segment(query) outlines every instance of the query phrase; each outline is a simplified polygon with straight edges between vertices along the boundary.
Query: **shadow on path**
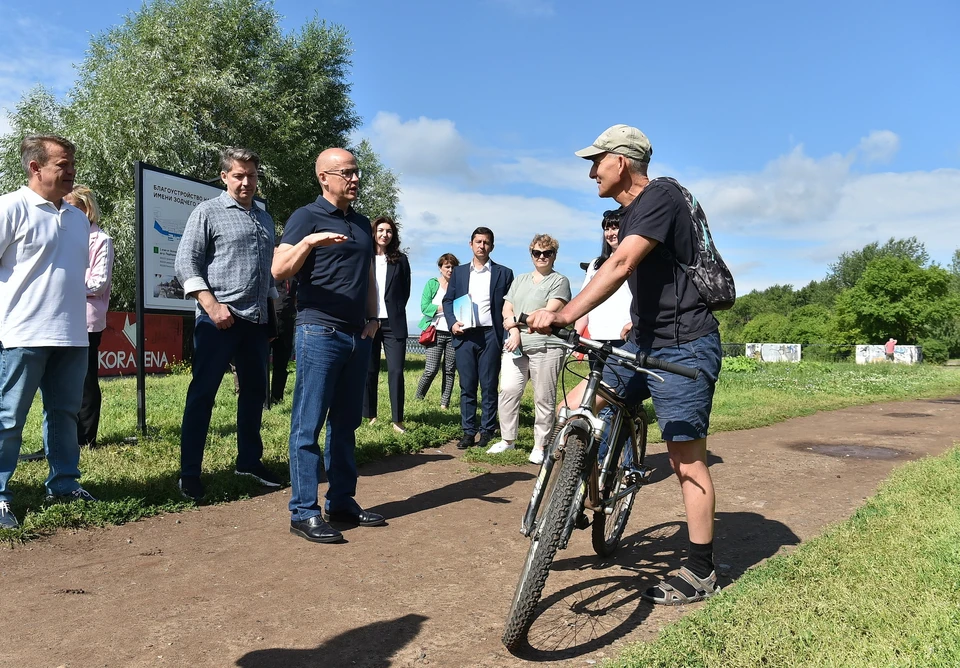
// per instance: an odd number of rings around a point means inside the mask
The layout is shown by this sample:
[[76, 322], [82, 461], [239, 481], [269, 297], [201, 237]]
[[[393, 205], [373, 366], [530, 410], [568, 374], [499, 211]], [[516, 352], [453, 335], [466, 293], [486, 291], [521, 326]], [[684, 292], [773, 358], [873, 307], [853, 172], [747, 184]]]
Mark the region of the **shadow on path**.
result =
[[244, 668], [316, 668], [322, 666], [351, 666], [359, 668], [387, 668], [394, 665], [390, 658], [419, 634], [422, 625], [428, 618], [421, 615], [410, 614], [393, 620], [377, 622], [340, 634], [312, 649], [298, 649], [276, 648], [252, 651], [240, 658], [235, 665]]
[[[571, 585], [546, 596], [541, 603], [525, 644], [514, 654], [524, 660], [542, 662], [572, 659], [604, 648], [633, 631], [649, 617], [655, 605], [640, 599], [640, 593], [680, 566], [688, 543], [685, 523], [670, 522], [654, 526], [624, 538], [618, 551], [611, 557], [605, 559], [591, 555], [555, 561], [551, 570], [597, 572], [597, 577]], [[777, 553], [782, 546], [799, 544], [800, 538], [786, 525], [751, 512], [717, 513], [715, 541], [718, 563], [725, 565], [720, 576], [720, 585], [726, 587], [750, 567]], [[570, 540], [589, 540], [589, 532], [581, 532]]]
[[489, 473], [466, 479], [438, 488], [420, 493], [403, 500], [390, 502], [368, 509], [390, 519], [408, 515], [473, 498], [492, 503], [510, 503], [509, 499], [490, 495], [520, 481], [526, 481], [534, 478], [533, 473], [521, 472], [504, 472], [500, 473]]

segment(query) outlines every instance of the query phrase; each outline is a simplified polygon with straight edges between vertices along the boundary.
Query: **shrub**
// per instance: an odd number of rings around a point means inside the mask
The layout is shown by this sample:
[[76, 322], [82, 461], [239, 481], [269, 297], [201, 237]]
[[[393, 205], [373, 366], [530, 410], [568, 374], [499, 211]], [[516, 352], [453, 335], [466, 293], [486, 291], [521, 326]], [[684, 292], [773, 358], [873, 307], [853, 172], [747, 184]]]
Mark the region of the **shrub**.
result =
[[753, 358], [742, 356], [736, 357], [725, 357], [722, 361], [722, 371], [737, 373], [753, 373], [759, 371], [762, 365], [761, 362]]
[[925, 339], [920, 341], [920, 345], [922, 349], [923, 361], [932, 364], [944, 364], [949, 358], [949, 350], [947, 344], [937, 339]]

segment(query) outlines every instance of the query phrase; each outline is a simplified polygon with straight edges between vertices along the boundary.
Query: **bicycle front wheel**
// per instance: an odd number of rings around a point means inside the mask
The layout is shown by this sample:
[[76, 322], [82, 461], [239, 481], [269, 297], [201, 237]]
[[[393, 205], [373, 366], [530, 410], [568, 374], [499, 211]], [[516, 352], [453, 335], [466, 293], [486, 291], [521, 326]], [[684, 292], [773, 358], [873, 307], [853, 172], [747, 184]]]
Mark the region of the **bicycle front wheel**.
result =
[[[645, 419], [639, 419], [635, 421], [636, 428], [637, 444], [629, 444], [625, 436], [618, 439], [613, 459], [614, 468], [605, 481], [601, 481], [600, 497], [602, 509], [594, 514], [592, 526], [592, 544], [597, 555], [607, 557], [613, 554], [618, 547], [636, 497], [636, 487], [640, 481], [637, 471], [641, 469], [645, 455], [647, 435], [647, 424]], [[623, 493], [632, 487], [632, 491]], [[616, 499], [611, 504], [610, 499]]]
[[524, 640], [533, 620], [551, 565], [559, 546], [565, 537], [563, 533], [575, 493], [580, 483], [585, 460], [588, 435], [583, 429], [574, 428], [567, 435], [560, 453], [560, 460], [555, 462], [552, 476], [556, 479], [543, 506], [543, 510], [531, 535], [532, 540], [508, 614], [501, 642], [512, 651]]

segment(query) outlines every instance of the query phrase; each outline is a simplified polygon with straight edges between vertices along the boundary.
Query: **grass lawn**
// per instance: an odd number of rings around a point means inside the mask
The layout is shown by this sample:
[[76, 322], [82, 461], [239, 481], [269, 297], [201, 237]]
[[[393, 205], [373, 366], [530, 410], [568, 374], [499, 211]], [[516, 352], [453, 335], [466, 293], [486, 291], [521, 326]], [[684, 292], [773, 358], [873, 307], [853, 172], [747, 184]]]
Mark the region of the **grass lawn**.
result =
[[805, 543], [788, 556], [777, 556], [743, 575], [733, 587], [707, 602], [704, 607], [663, 630], [654, 642], [633, 644], [605, 667], [679, 668], [827, 667], [870, 668], [885, 666], [944, 668], [960, 666], [960, 502], [960, 448], [941, 456], [903, 465], [848, 521]]
[[[123, 523], [163, 512], [174, 512], [193, 505], [181, 498], [176, 485], [179, 467], [179, 431], [189, 376], [173, 375], [147, 378], [147, 407], [148, 437], [132, 444], [126, 440], [136, 435], [136, 394], [134, 378], [104, 381], [100, 441], [103, 447], [83, 450], [81, 459], [82, 483], [100, 502], [45, 506], [43, 482], [49, 470], [45, 461], [20, 463], [10, 485], [14, 495], [13, 510], [23, 525], [18, 530], [0, 531], [0, 538], [14, 544], [62, 528]], [[960, 394], [960, 370], [928, 366], [881, 365], [863, 366], [804, 362], [799, 364], [750, 365], [725, 367], [716, 394], [711, 427], [713, 431], [747, 429], [818, 411], [880, 401]], [[448, 412], [439, 410], [439, 378], [435, 381], [425, 402], [414, 401], [416, 382], [423, 370], [423, 358], [410, 357], [406, 374], [406, 435], [392, 431], [385, 373], [381, 375], [378, 424], [359, 427], [357, 459], [361, 463], [393, 454], [414, 452], [446, 443], [460, 435], [457, 391]], [[204, 462], [204, 477], [208, 502], [222, 502], [246, 497], [259, 491], [255, 484], [232, 474], [236, 451], [235, 423], [236, 405], [231, 377], [227, 376], [222, 384], [211, 423]], [[263, 414], [264, 464], [287, 477], [287, 447], [293, 379], [291, 375], [284, 402]], [[483, 473], [487, 464], [524, 464], [532, 442], [532, 389], [528, 387], [521, 408], [521, 426], [518, 443], [522, 449], [490, 456], [475, 448], [465, 455], [473, 472]], [[23, 452], [37, 450], [41, 443], [41, 406], [37, 398], [24, 431]], [[578, 380], [567, 375], [568, 387]], [[660, 437], [654, 425], [650, 437]]]

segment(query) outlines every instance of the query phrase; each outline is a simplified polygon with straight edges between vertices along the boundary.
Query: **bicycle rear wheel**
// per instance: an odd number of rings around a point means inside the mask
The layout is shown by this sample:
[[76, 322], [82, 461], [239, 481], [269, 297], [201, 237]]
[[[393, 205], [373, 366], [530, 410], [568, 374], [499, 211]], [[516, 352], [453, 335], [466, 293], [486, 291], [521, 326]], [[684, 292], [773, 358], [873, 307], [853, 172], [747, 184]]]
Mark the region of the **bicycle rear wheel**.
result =
[[535, 528], [531, 535], [531, 543], [508, 614], [501, 642], [512, 651], [524, 640], [533, 620], [552, 562], [563, 539], [564, 528], [576, 490], [579, 486], [586, 455], [587, 434], [582, 428], [574, 428], [566, 436], [559, 460], [554, 463], [552, 487], [547, 489], [544, 503]]
[[[638, 418], [634, 421], [637, 437], [636, 450], [627, 441], [626, 426], [621, 431], [621, 437], [617, 439], [613, 460], [615, 467], [605, 481], [601, 481], [600, 497], [602, 507], [606, 507], [610, 499], [615, 497], [639, 482], [638, 472], [643, 464], [647, 441], [647, 424], [643, 407], [641, 405]], [[595, 512], [592, 527], [592, 544], [597, 555], [607, 557], [613, 554], [618, 547], [638, 491], [634, 489], [614, 502], [609, 515], [603, 510]]]

